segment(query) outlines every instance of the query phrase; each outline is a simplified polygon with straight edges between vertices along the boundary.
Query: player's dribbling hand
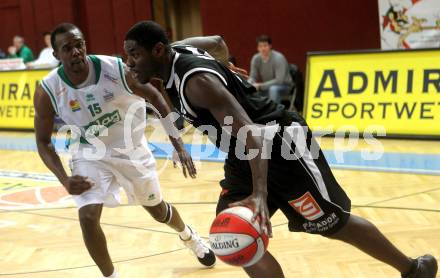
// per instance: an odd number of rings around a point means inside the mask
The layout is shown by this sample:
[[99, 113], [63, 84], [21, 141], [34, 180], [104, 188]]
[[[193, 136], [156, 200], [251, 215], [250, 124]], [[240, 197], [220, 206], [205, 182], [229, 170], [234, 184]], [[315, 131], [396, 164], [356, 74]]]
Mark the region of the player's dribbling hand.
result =
[[187, 176], [187, 172], [191, 178], [196, 178], [196, 176], [197, 172], [192, 159], [191, 157], [186, 150], [178, 151], [174, 150], [173, 153], [173, 164], [175, 169], [179, 163], [180, 164], [182, 165], [183, 176], [184, 175], [186, 179]]
[[243, 200], [233, 203], [229, 204], [229, 207], [242, 206], [250, 208], [254, 213], [252, 219], [253, 222], [258, 221], [262, 230], [268, 237], [272, 237], [272, 228], [270, 220], [270, 216], [267, 204], [267, 198], [266, 194], [253, 194]]
[[88, 190], [93, 186], [93, 183], [85, 177], [77, 175], [73, 175], [75, 176], [68, 177], [68, 178], [63, 184], [69, 194], [74, 195], [79, 195]]

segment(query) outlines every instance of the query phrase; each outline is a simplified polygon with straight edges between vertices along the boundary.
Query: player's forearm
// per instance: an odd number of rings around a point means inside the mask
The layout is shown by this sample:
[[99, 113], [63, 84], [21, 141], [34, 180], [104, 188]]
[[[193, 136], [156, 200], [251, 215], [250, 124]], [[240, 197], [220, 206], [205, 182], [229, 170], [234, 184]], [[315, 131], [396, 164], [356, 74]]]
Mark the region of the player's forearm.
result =
[[183, 151], [184, 149], [184, 145], [182, 139], [180, 137], [176, 138], [172, 136], [169, 136], [169, 138], [174, 148], [177, 152]]
[[268, 163], [267, 159], [262, 159], [263, 145], [260, 138], [256, 137], [251, 137], [247, 139], [246, 145], [247, 149], [253, 149], [258, 150], [258, 155], [249, 161], [250, 166], [252, 174], [253, 186], [253, 194], [260, 194], [267, 195], [267, 179]]
[[182, 150], [183, 146], [179, 133], [175, 125], [171, 116], [171, 109], [161, 92], [156, 88], [149, 84], [137, 84], [131, 86], [136, 95], [143, 97], [146, 100], [155, 108], [155, 111], [160, 120], [163, 127], [167, 133], [174, 147], [177, 151]]
[[156, 108], [160, 118], [161, 123], [168, 135], [173, 145], [178, 152], [183, 145], [180, 138], [180, 134], [178, 130], [175, 125], [174, 120], [171, 116], [172, 111], [168, 104], [162, 95], [158, 91], [150, 97], [150, 103]]
[[258, 157], [251, 160], [250, 161], [250, 167], [252, 172], [253, 190], [253, 194], [257, 195], [261, 194], [267, 196], [268, 193], [267, 188], [267, 177], [268, 165], [267, 160]]
[[208, 51], [210, 54], [223, 64], [227, 66], [229, 65], [229, 50], [225, 42], [221, 36], [214, 36], [213, 40], [214, 39], [216, 43], [214, 48], [210, 50], [212, 51], [210, 52]]
[[67, 173], [66, 173], [59, 156], [58, 155], [55, 150], [54, 146], [50, 143], [43, 142], [39, 141], [41, 142], [37, 142], [37, 147], [39, 155], [40, 156], [44, 163], [49, 169], [58, 179], [63, 185], [65, 184], [68, 178]]

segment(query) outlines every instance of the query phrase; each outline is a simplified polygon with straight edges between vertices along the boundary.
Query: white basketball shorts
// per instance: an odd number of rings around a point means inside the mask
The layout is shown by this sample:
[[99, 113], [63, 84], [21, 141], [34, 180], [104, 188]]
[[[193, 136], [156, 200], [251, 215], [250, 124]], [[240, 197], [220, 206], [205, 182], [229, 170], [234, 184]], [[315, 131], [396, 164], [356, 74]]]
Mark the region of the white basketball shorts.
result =
[[157, 174], [155, 160], [152, 155], [146, 159], [134, 161], [126, 158], [108, 158], [99, 160], [73, 159], [70, 162], [70, 167], [73, 175], [78, 175], [86, 177], [94, 184], [91, 189], [84, 192], [80, 195], [72, 195], [78, 209], [89, 204], [102, 204], [107, 207], [113, 207], [117, 206], [121, 203], [120, 188], [123, 188], [127, 196], [129, 204], [139, 204], [145, 206], [154, 206], [159, 204], [162, 200], [160, 185]]

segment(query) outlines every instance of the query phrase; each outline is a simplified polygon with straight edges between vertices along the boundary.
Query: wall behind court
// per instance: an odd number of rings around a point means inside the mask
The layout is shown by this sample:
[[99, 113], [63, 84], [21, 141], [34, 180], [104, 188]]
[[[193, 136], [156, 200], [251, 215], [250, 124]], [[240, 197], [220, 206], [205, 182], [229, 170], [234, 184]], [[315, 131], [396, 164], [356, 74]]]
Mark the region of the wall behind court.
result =
[[284, 53], [289, 62], [298, 64], [303, 71], [305, 67], [307, 51], [324, 51], [380, 48], [380, 39], [377, 1], [363, 1], [345, 0], [331, 1], [325, 0], [303, 1], [282, 0], [270, 1], [265, 0], [241, 1], [202, 0], [200, 5], [204, 34], [222, 34], [230, 47], [230, 52], [237, 58], [239, 66], [248, 69], [252, 55], [256, 53], [256, 47], [255, 38], [262, 33], [272, 36], [274, 48]]
[[123, 37], [130, 26], [139, 20], [151, 18], [151, 9], [150, 0], [29, 0], [0, 0], [0, 48], [6, 52], [7, 48], [12, 44], [12, 37], [17, 34], [24, 36], [27, 44], [33, 51], [36, 57], [44, 46], [42, 38], [42, 32], [53, 30], [53, 27], [62, 22], [71, 22], [79, 26], [82, 30], [86, 38], [89, 53], [110, 54], [122, 54]]
[[[307, 51], [318, 51], [362, 49], [380, 48], [380, 39], [377, 1], [359, 1], [347, 0], [331, 1], [325, 0], [303, 1], [281, 0], [272, 1], [262, 0], [245, 1], [241, 0], [200, 0], [200, 10], [204, 35], [220, 34], [224, 36], [232, 53], [237, 59], [240, 66], [249, 68], [250, 59], [256, 51], [255, 37], [262, 33], [266, 33], [272, 36], [275, 48], [285, 54], [289, 62], [298, 64], [304, 71]], [[83, 31], [86, 37], [89, 53], [110, 54], [123, 54], [122, 44], [125, 33], [131, 25], [138, 21], [152, 18], [151, 0], [0, 0], [0, 48], [6, 50], [15, 34], [23, 34], [36, 56], [43, 47], [41, 33], [52, 29], [56, 24], [67, 21], [77, 24]]]

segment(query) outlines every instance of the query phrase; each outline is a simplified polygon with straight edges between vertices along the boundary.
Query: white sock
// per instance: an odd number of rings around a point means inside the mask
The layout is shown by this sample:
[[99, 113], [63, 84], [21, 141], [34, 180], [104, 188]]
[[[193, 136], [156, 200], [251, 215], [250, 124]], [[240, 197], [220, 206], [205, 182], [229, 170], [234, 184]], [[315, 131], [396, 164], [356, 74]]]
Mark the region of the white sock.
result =
[[179, 232], [179, 235], [182, 240], [186, 241], [190, 239], [191, 237], [191, 233], [192, 235], [191, 231], [187, 225], [185, 225], [185, 227], [183, 231]]
[[119, 278], [118, 271], [117, 273], [116, 269], [115, 268], [113, 274], [109, 275], [111, 276], [104, 276], [104, 278]]

